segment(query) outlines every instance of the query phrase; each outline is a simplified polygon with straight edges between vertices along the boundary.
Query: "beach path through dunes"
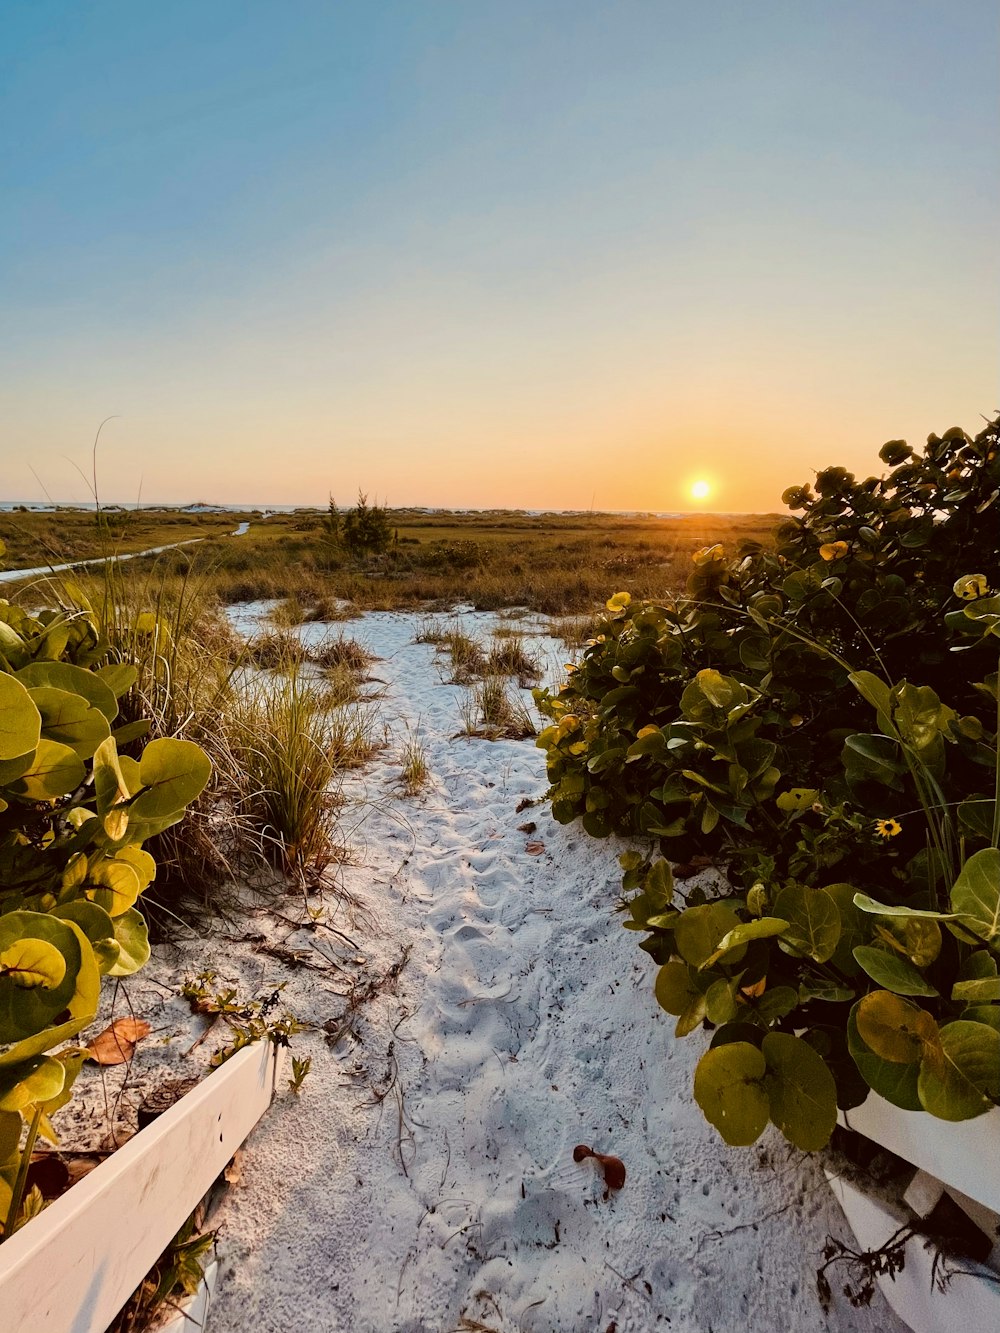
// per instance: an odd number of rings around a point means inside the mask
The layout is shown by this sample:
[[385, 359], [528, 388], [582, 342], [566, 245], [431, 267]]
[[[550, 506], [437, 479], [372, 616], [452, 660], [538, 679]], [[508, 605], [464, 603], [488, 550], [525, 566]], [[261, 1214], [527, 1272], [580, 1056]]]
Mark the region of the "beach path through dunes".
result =
[[[211, 1333], [442, 1333], [450, 1329], [524, 1333], [665, 1329], [679, 1333], [850, 1330], [889, 1333], [901, 1328], [877, 1294], [870, 1308], [854, 1309], [840, 1296], [827, 1316], [815, 1296], [815, 1273], [827, 1234], [850, 1235], [817, 1165], [770, 1132], [751, 1150], [727, 1149], [693, 1103], [690, 1079], [705, 1038], [678, 1039], [652, 997], [653, 964], [615, 917], [621, 847], [554, 824], [544, 802], [544, 756], [529, 739], [489, 741], [460, 735], [465, 688], [447, 682], [448, 663], [430, 643], [416, 643], [417, 617], [375, 612], [347, 625], [302, 627], [307, 640], [344, 632], [370, 648], [385, 746], [371, 766], [345, 783], [344, 830], [353, 852], [340, 877], [353, 902], [331, 910], [327, 920], [358, 946], [357, 973], [279, 970], [258, 953], [242, 963], [239, 939], [227, 943], [227, 962], [261, 987], [287, 979], [284, 998], [297, 1015], [328, 1028], [294, 1039], [294, 1052], [313, 1057], [301, 1094], [281, 1096], [243, 1151], [242, 1178], [222, 1211], [223, 1274], [211, 1315]], [[432, 776], [421, 794], [407, 798], [399, 789], [400, 754], [408, 736], [420, 737]], [[609, 1196], [596, 1160], [573, 1160], [578, 1143], [623, 1160], [625, 1186]], [[526, 640], [550, 672], [566, 651], [540, 631]], [[461, 626], [487, 644], [498, 617], [465, 612]], [[316, 928], [288, 932], [280, 933], [285, 947], [320, 947]]]

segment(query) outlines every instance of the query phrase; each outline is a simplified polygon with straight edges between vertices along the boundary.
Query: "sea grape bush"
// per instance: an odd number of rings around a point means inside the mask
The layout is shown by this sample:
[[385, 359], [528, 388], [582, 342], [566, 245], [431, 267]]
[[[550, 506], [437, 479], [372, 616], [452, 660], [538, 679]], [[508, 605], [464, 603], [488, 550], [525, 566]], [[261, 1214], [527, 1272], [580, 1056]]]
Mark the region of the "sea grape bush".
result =
[[[887, 474], [860, 482], [842, 468], [829, 468], [783, 497], [795, 515], [777, 528], [773, 549], [747, 546], [730, 557], [718, 546], [696, 553], [687, 596], [657, 606], [613, 595], [606, 620], [560, 691], [535, 691], [550, 724], [537, 740], [546, 749], [553, 816], [562, 823], [578, 819], [593, 836], [641, 835], [648, 849], [622, 856], [625, 922], [658, 964], [656, 999], [677, 1021], [677, 1036], [706, 1025], [713, 1035], [695, 1075], [694, 1096], [728, 1143], [751, 1144], [770, 1120], [804, 1150], [825, 1144], [840, 1108], [858, 1105], [872, 1088], [897, 1105], [952, 1120], [971, 1118], [1000, 1102], [1000, 824], [997, 795], [998, 655], [1000, 648], [1000, 417], [973, 439], [956, 428], [930, 438], [921, 456], [900, 440], [882, 447]], [[678, 887], [670, 865], [679, 861], [720, 866], [727, 877], [718, 892]]]
[[109, 646], [90, 613], [29, 612], [0, 600], [0, 1225], [4, 1239], [40, 1205], [39, 1197], [25, 1194], [27, 1170], [37, 1133], [56, 1139], [49, 1117], [66, 1103], [86, 1052], [66, 1044], [96, 1017], [102, 976], [122, 977], [136, 972], [150, 956], [146, 925], [135, 905], [157, 869], [143, 842], [178, 822], [208, 781], [211, 764], [196, 744], [161, 738], [145, 745], [137, 759], [119, 752], [119, 745], [141, 740], [147, 725], [139, 720], [117, 726], [120, 700], [137, 679], [135, 665], [109, 660]]

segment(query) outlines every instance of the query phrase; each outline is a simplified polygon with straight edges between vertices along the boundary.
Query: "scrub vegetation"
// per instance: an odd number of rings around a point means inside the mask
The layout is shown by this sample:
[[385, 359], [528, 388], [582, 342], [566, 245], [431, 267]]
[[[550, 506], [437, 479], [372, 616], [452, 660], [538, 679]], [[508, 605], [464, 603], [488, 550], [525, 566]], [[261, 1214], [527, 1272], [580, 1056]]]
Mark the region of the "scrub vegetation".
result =
[[[624, 923], [658, 964], [655, 997], [677, 1020], [678, 1037], [708, 1026], [713, 1040], [697, 1066], [693, 1096], [729, 1144], [751, 1144], [771, 1120], [800, 1149], [826, 1144], [841, 1110], [857, 1106], [872, 1089], [900, 1108], [955, 1121], [976, 1117], [1000, 1102], [1000, 796], [997, 764], [1000, 630], [1000, 418], [973, 438], [957, 428], [930, 437], [920, 453], [897, 439], [881, 449], [884, 474], [861, 481], [835, 466], [783, 496], [794, 516], [779, 525], [773, 547], [716, 544], [696, 554], [685, 594], [656, 601], [618, 592], [564, 687], [535, 694], [550, 723], [537, 742], [547, 751], [552, 814], [598, 837], [620, 832], [641, 844], [621, 857]], [[685, 889], [684, 878], [708, 864], [722, 872], [717, 887]]]

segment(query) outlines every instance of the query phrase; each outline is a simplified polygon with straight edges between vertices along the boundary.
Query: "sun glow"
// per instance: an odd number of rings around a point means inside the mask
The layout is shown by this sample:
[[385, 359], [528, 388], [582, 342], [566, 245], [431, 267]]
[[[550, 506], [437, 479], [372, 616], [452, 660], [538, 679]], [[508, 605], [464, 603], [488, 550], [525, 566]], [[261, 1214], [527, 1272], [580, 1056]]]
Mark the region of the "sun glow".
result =
[[690, 488], [690, 493], [692, 499], [699, 500], [707, 499], [711, 492], [710, 484], [705, 480], [701, 479], [693, 482]]

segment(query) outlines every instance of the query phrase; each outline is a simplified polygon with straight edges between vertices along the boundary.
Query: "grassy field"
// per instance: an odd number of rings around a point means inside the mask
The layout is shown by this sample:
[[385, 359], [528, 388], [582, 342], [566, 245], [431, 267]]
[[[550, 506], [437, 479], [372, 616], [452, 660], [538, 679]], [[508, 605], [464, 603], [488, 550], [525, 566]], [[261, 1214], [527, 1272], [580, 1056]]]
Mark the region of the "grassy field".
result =
[[7, 547], [3, 565], [8, 568], [33, 568], [102, 556], [109, 553], [125, 554], [186, 540], [224, 535], [233, 532], [240, 521], [252, 516], [232, 514], [191, 514], [168, 510], [131, 511], [103, 510], [99, 516], [92, 511], [61, 509], [53, 512], [19, 511], [0, 513], [0, 538]]
[[[518, 511], [467, 513], [396, 510], [389, 513], [396, 540], [386, 554], [359, 562], [327, 539], [319, 511], [249, 518], [251, 531], [240, 537], [231, 536], [240, 515], [193, 516], [150, 512], [136, 517], [134, 530], [126, 524], [113, 549], [127, 551], [203, 535], [206, 541], [129, 566], [161, 591], [185, 578], [195, 581], [207, 597], [223, 604], [266, 598], [287, 598], [286, 623], [307, 618], [334, 618], [373, 609], [428, 609], [465, 601], [483, 610], [522, 606], [553, 616], [583, 615], [601, 606], [611, 593], [624, 588], [637, 596], [660, 597], [681, 590], [686, 582], [693, 551], [720, 540], [732, 551], [747, 541], [767, 542], [777, 516], [693, 515], [675, 518], [631, 517], [602, 513], [529, 515]], [[50, 551], [77, 559], [104, 553], [92, 514], [15, 515], [13, 520], [34, 519]], [[40, 561], [38, 549], [9, 543], [8, 567]]]

